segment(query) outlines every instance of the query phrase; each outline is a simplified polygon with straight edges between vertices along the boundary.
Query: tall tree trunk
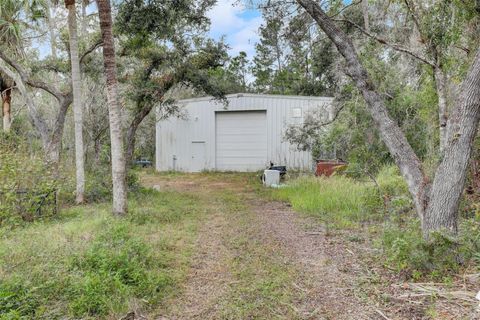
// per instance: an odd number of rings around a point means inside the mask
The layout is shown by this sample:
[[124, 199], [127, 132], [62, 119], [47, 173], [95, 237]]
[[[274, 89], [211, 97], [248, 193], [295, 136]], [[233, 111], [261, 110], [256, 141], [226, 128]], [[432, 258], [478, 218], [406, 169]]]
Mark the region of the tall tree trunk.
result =
[[121, 121], [121, 111], [118, 103], [117, 90], [117, 83], [114, 41], [112, 31], [112, 21], [110, 0], [97, 0], [99, 13], [100, 25], [103, 42], [103, 49], [104, 63], [107, 91], [107, 99], [109, 106], [109, 115], [111, 146], [112, 169], [113, 191], [113, 214], [123, 215], [127, 212], [127, 207], [126, 172], [123, 145]]
[[[3, 117], [3, 104], [4, 104], [3, 100], [3, 96], [1, 96], [1, 90], [2, 92], [1, 83], [1, 77], [0, 79], [0, 110], [2, 110], [2, 119]], [[4, 130], [3, 128], [2, 126], [2, 130]]]
[[454, 235], [457, 231], [458, 208], [465, 184], [467, 169], [472, 151], [473, 141], [476, 135], [480, 118], [480, 47], [476, 53], [475, 57], [466, 78], [462, 84], [461, 91], [459, 97], [448, 121], [448, 138], [442, 160], [436, 171], [434, 180], [431, 189], [430, 199], [423, 224], [424, 237], [428, 237], [429, 232], [445, 229]]
[[347, 73], [352, 79], [367, 103], [367, 107], [378, 129], [383, 140], [399, 168], [407, 183], [410, 192], [413, 197], [415, 206], [420, 218], [423, 219], [423, 214], [426, 207], [426, 187], [427, 181], [422, 169], [421, 163], [397, 123], [390, 118], [382, 97], [377, 91], [367, 72], [361, 63], [354, 47], [350, 39], [335, 24], [325, 13], [317, 3], [312, 0], [296, 0], [307, 11], [336, 46], [341, 55], [344, 57], [347, 63]]
[[65, 4], [68, 10], [68, 25], [70, 50], [71, 70], [72, 78], [73, 100], [74, 127], [75, 135], [75, 154], [76, 176], [76, 203], [80, 204], [84, 202], [85, 183], [84, 156], [83, 129], [83, 118], [81, 86], [82, 87], [78, 48], [77, 23], [76, 19], [75, 0], [65, 0]]
[[87, 14], [86, 10], [88, 3], [87, 5], [87, 1], [83, 0], [82, 1], [82, 7], [81, 26], [81, 36], [85, 37], [87, 34]]
[[1, 96], [3, 107], [3, 131], [6, 133], [10, 132], [11, 124], [11, 97], [12, 89], [8, 88], [1, 92]]
[[57, 60], [57, 53], [56, 38], [55, 29], [56, 31], [55, 21], [52, 16], [52, 15], [51, 11], [53, 7], [53, 3], [49, 0], [48, 5], [48, 6], [45, 11], [46, 13], [47, 22], [49, 26], [49, 31], [48, 29], [49, 34], [49, 38], [52, 57]]
[[366, 71], [360, 62], [355, 49], [351, 41], [334, 23], [325, 13], [317, 3], [312, 0], [296, 0], [312, 16], [320, 27], [336, 46], [347, 62], [347, 72], [354, 82], [366, 101], [368, 109], [380, 133], [383, 140], [399, 167], [401, 172], [407, 183], [421, 221], [424, 237], [427, 238], [432, 231], [445, 230], [456, 235], [457, 227], [457, 215], [459, 203], [465, 183], [466, 172], [472, 149], [473, 140], [476, 134], [480, 117], [480, 47], [462, 85], [462, 91], [447, 125], [448, 129], [448, 137], [443, 158], [437, 169], [433, 183], [429, 184], [422, 172], [421, 163], [398, 126], [389, 116], [381, 96], [377, 92]]
[[444, 72], [440, 66], [433, 67], [434, 74], [434, 78], [438, 100], [439, 131], [440, 141], [440, 155], [444, 154], [447, 138], [447, 131], [448, 118], [447, 95], [447, 80], [446, 76]]
[[[283, 66], [282, 68], [281, 57], [281, 52], [280, 47], [278, 33], [275, 38], [275, 48], [277, 64], [277, 74], [280, 75], [282, 74]], [[283, 78], [281, 78], [281, 93], [283, 94], [285, 91], [285, 84]]]

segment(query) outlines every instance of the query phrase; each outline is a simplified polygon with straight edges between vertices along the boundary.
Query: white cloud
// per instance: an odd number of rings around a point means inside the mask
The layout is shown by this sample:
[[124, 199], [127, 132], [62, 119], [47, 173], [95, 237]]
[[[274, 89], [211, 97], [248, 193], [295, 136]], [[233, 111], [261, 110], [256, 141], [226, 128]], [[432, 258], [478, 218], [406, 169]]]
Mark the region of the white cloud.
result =
[[218, 40], [221, 36], [225, 36], [225, 41], [230, 47], [229, 54], [236, 55], [241, 51], [245, 51], [249, 59], [252, 59], [255, 52], [255, 44], [258, 40], [258, 29], [263, 20], [258, 12], [246, 9], [239, 1], [231, 0], [219, 0], [212, 10], [207, 14], [211, 21], [210, 35], [214, 38]]
[[226, 34], [237, 29], [240, 26], [244, 25], [245, 21], [239, 16], [243, 11], [243, 6], [240, 5], [230, 0], [219, 0], [213, 8], [209, 11], [207, 15], [211, 21], [211, 33], [215, 35], [219, 35]]
[[258, 29], [263, 21], [262, 17], [257, 17], [249, 20], [248, 25], [232, 35], [233, 40], [231, 44], [231, 54], [237, 54], [241, 51], [245, 51], [248, 57], [252, 59], [255, 52], [255, 44], [259, 41]]

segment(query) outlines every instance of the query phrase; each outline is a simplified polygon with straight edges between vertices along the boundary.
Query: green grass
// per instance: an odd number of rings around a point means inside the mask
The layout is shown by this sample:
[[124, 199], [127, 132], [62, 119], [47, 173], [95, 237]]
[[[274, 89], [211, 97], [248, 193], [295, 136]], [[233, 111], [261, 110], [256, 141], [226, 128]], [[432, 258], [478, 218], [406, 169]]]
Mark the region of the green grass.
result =
[[274, 199], [290, 202], [295, 210], [304, 213], [315, 216], [325, 223], [340, 228], [348, 228], [353, 227], [358, 223], [378, 218], [378, 210], [382, 205], [382, 201], [378, 191], [372, 183], [359, 182], [352, 179], [341, 176], [333, 176], [329, 178], [319, 177], [301, 177], [289, 182], [287, 187], [272, 190], [271, 195]]
[[38, 222], [25, 227], [12, 230], [0, 229], [0, 319], [55, 319], [67, 317], [88, 319], [117, 318], [135, 307], [146, 310], [158, 306], [167, 298], [177, 294], [188, 269], [197, 222], [204, 212], [198, 207], [197, 197], [173, 192], [144, 191], [130, 199], [130, 212], [127, 218], [115, 218], [111, 215], [109, 206], [101, 204], [77, 207], [66, 210], [57, 220]]
[[[225, 259], [226, 267], [233, 280], [219, 302], [218, 317], [232, 319], [254, 318], [259, 319], [285, 318], [296, 319], [292, 306], [296, 290], [292, 286], [297, 271], [285, 262], [280, 252], [262, 239], [262, 233], [254, 222], [255, 216], [247, 204], [248, 198], [255, 195], [248, 190], [256, 174], [215, 173], [206, 172], [195, 175], [173, 173], [159, 174], [164, 181], [183, 183], [192, 181], [204, 188], [182, 191], [161, 191], [145, 190], [131, 194], [129, 201], [129, 215], [124, 218], [114, 218], [110, 212], [110, 205], [103, 203], [67, 208], [55, 219], [41, 220], [13, 229], [0, 229], [0, 319], [118, 319], [130, 310], [139, 310], [149, 315], [170, 310], [169, 303], [182, 294], [195, 250], [198, 228], [214, 211], [226, 216], [223, 240], [229, 254]], [[224, 185], [234, 180], [234, 184]]]

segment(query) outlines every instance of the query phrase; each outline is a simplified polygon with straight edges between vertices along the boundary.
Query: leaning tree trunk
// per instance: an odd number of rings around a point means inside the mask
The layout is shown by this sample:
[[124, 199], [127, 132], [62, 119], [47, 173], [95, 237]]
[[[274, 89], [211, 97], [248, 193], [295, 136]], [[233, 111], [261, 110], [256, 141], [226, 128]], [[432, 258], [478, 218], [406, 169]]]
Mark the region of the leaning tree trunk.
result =
[[12, 89], [8, 88], [1, 92], [1, 96], [3, 107], [3, 131], [6, 133], [10, 132], [12, 119], [11, 118], [11, 97]]
[[410, 192], [413, 198], [415, 206], [420, 218], [423, 219], [423, 214], [426, 207], [426, 190], [427, 180], [423, 172], [421, 162], [413, 150], [397, 123], [390, 118], [382, 97], [377, 91], [367, 72], [361, 63], [352, 42], [344, 32], [340, 30], [315, 1], [311, 0], [296, 0], [307, 11], [336, 46], [341, 55], [344, 57], [347, 63], [347, 73], [352, 79], [366, 101], [368, 110], [373, 119], [376, 126], [379, 131], [383, 141], [394, 159], [407, 183]]
[[76, 203], [80, 204], [84, 202], [85, 183], [84, 156], [83, 129], [83, 113], [82, 109], [81, 78], [79, 57], [78, 48], [77, 23], [76, 19], [75, 0], [65, 0], [65, 4], [68, 10], [68, 26], [69, 34], [70, 54], [72, 78], [73, 100], [74, 127], [75, 135], [75, 153], [76, 175]]
[[121, 111], [118, 103], [117, 90], [117, 84], [114, 41], [112, 31], [112, 21], [110, 0], [97, 0], [99, 13], [100, 25], [103, 42], [104, 70], [106, 79], [107, 93], [107, 99], [109, 106], [109, 116], [111, 147], [112, 170], [113, 190], [113, 214], [124, 215], [127, 210], [127, 196], [125, 170], [125, 163], [123, 147], [121, 120]]
[[457, 216], [459, 203], [464, 187], [467, 168], [472, 149], [473, 140], [476, 134], [480, 117], [480, 48], [478, 51], [462, 86], [462, 92], [454, 110], [447, 124], [448, 134], [443, 158], [436, 172], [433, 184], [429, 183], [422, 170], [421, 163], [398, 126], [389, 116], [382, 97], [378, 93], [362, 64], [351, 41], [345, 33], [340, 30], [321, 8], [319, 4], [312, 0], [296, 0], [300, 5], [312, 16], [320, 27], [336, 46], [347, 62], [347, 72], [365, 99], [368, 109], [383, 140], [398, 166], [407, 183], [421, 221], [424, 237], [427, 238], [432, 231], [445, 230], [452, 234], [456, 234], [457, 228]]
[[[59, 109], [52, 132], [49, 134], [41, 134], [47, 139], [43, 142], [47, 160], [54, 171], [54, 175], [56, 178], [59, 177], [59, 168], [61, 152], [62, 144], [62, 139], [65, 125], [65, 121], [66, 117], [69, 107], [72, 103], [72, 94], [70, 93], [61, 98], [58, 102], [59, 106]], [[43, 128], [37, 128], [37, 130], [47, 130], [44, 125]]]
[[153, 108], [153, 104], [147, 102], [135, 115], [128, 128], [126, 138], [127, 147], [126, 150], [126, 163], [127, 167], [131, 165], [134, 159], [134, 154], [136, 139], [136, 133], [139, 126], [142, 122], [150, 113]]
[[53, 130], [50, 130], [45, 120], [39, 112], [38, 108], [33, 99], [24, 82], [25, 72], [17, 68], [18, 74], [14, 72], [8, 67], [4, 65], [3, 60], [4, 56], [0, 61], [0, 70], [11, 78], [15, 83], [16, 87], [24, 99], [28, 110], [28, 116], [30, 121], [40, 137], [45, 155], [45, 160], [53, 168], [55, 177], [59, 177], [58, 170], [60, 158], [61, 145], [65, 121], [69, 106], [72, 102], [72, 93], [64, 94], [56, 93], [55, 97], [58, 101], [59, 109], [55, 122]]

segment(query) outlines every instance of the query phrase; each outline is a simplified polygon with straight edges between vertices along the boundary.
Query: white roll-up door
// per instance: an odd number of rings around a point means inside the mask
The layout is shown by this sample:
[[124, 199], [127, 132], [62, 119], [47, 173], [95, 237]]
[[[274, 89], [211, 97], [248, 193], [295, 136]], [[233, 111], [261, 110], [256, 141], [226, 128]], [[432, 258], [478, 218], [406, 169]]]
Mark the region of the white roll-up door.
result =
[[267, 132], [266, 111], [226, 111], [226, 112], [216, 112], [216, 166], [217, 170], [224, 171], [230, 170], [235, 171], [254, 171], [264, 169], [267, 163]]

